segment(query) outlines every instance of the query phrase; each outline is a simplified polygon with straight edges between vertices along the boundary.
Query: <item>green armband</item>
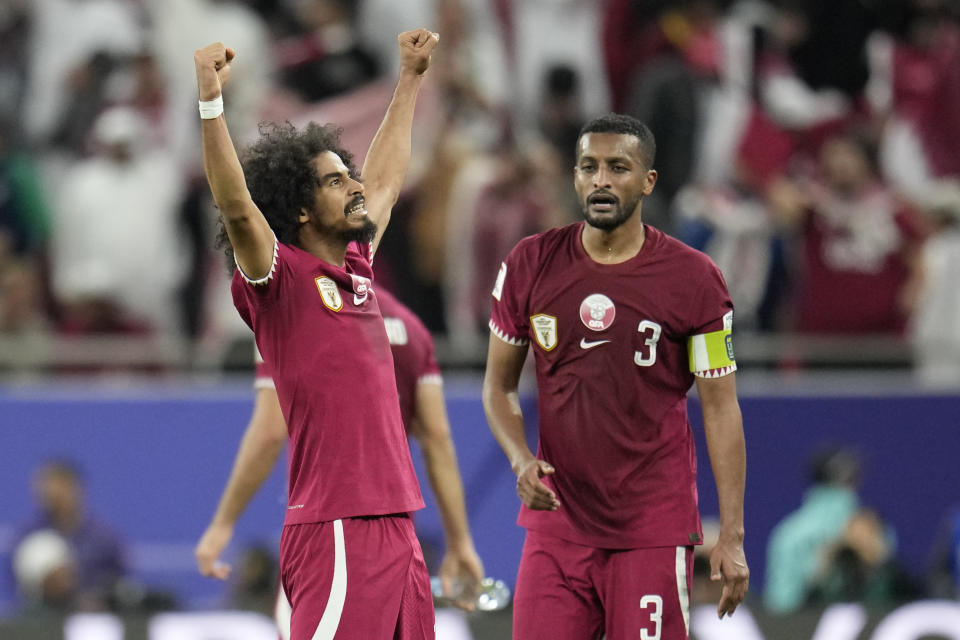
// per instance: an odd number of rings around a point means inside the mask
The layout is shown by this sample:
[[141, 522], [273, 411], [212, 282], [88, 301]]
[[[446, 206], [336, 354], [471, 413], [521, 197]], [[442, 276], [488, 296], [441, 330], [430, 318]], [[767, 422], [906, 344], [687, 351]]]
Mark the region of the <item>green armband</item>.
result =
[[736, 365], [732, 342], [731, 328], [688, 337], [688, 346], [689, 370], [696, 375], [714, 377], [725, 375], [736, 370]]

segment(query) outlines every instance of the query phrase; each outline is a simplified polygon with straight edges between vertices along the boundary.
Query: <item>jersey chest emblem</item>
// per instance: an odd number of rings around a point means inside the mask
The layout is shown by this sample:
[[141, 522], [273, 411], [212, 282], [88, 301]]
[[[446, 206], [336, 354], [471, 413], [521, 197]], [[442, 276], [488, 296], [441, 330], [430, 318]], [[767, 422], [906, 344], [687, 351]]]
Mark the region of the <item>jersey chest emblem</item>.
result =
[[615, 306], [611, 299], [602, 294], [596, 293], [588, 296], [581, 302], [579, 313], [581, 320], [586, 327], [594, 331], [602, 331], [608, 329], [612, 324], [614, 320], [616, 312]]
[[530, 317], [532, 331], [537, 344], [546, 351], [550, 351], [555, 348], [558, 342], [557, 318], [553, 316], [545, 314], [537, 314]]
[[343, 301], [336, 283], [330, 278], [326, 276], [320, 276], [315, 279], [316, 285], [320, 294], [323, 304], [329, 309], [335, 312], [339, 312], [343, 306]]
[[362, 276], [351, 274], [354, 294], [354, 305], [358, 306], [362, 304], [367, 300], [371, 285], [370, 279]]

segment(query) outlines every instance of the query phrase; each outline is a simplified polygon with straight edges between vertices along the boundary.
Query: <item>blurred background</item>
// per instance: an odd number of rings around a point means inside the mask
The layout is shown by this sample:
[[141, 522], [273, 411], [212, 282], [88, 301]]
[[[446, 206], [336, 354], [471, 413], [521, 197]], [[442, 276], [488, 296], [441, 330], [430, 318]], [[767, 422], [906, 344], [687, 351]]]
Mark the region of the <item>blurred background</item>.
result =
[[[224, 100], [232, 134], [239, 145], [256, 139], [259, 121], [337, 122], [347, 148], [362, 158], [391, 95], [398, 63], [396, 33], [424, 25], [441, 34], [441, 44], [418, 102], [412, 169], [376, 261], [377, 280], [421, 316], [435, 337], [477, 545], [489, 573], [512, 584], [522, 542], [512, 475], [484, 420], [478, 389], [486, 352], [489, 294], [500, 262], [520, 237], [581, 218], [572, 187], [574, 144], [583, 122], [613, 109], [647, 121], [658, 141], [658, 188], [643, 206], [645, 221], [708, 253], [725, 274], [737, 310], [736, 343], [749, 464], [746, 521], [752, 593], [733, 619], [719, 623], [711, 610], [717, 596], [699, 560], [691, 625], [696, 639], [960, 639], [960, 97], [960, 1], [948, 0], [5, 0], [0, 5], [0, 484], [0, 638], [38, 638], [272, 638], [270, 624], [286, 481], [280, 468], [252, 503], [230, 548], [235, 571], [228, 584], [202, 579], [194, 569], [192, 549], [214, 509], [252, 405], [252, 336], [232, 307], [224, 258], [212, 248], [216, 215], [201, 168], [193, 50], [218, 39], [238, 52]], [[486, 614], [440, 613], [440, 638], [507, 638], [510, 609]], [[690, 414], [700, 453], [700, 496], [708, 534], [717, 505], [694, 396]], [[432, 504], [417, 520], [429, 561], [442, 557], [441, 526]], [[537, 428], [533, 381], [528, 374], [524, 403], [532, 439]]]

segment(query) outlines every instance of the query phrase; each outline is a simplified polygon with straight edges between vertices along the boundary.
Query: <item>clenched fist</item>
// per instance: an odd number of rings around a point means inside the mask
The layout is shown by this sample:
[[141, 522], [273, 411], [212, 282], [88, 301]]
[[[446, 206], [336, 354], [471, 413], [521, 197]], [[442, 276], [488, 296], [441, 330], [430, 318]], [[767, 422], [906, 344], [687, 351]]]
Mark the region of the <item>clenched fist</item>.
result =
[[200, 100], [207, 101], [215, 99], [220, 95], [230, 76], [231, 63], [235, 56], [235, 51], [219, 42], [216, 42], [196, 51], [194, 55], [197, 77], [199, 96]]
[[429, 67], [431, 54], [439, 41], [439, 35], [426, 29], [419, 29], [401, 33], [398, 37], [398, 42], [401, 58], [401, 71], [411, 71], [418, 75], [422, 75]]

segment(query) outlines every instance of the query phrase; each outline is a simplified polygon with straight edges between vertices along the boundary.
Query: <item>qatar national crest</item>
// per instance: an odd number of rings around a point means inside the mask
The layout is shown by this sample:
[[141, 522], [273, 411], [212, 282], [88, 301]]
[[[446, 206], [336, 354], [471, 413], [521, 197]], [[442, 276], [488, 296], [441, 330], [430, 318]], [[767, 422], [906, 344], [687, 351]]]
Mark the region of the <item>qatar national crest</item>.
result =
[[582, 302], [580, 306], [579, 313], [581, 320], [586, 327], [594, 331], [602, 331], [608, 329], [612, 324], [614, 320], [616, 312], [615, 306], [612, 300], [603, 294], [595, 293], [586, 297]]

